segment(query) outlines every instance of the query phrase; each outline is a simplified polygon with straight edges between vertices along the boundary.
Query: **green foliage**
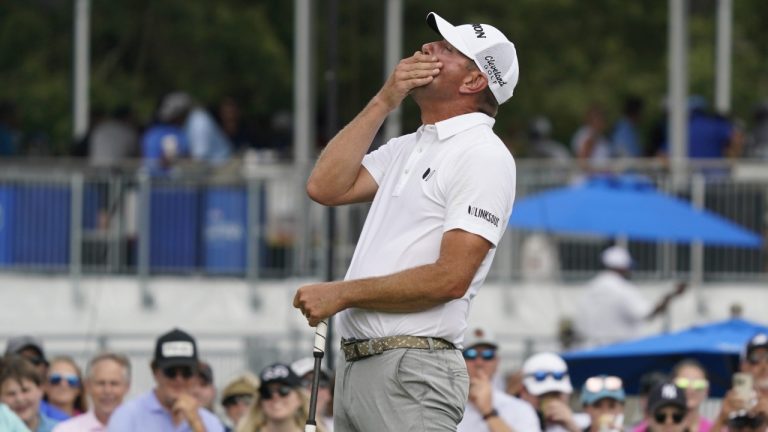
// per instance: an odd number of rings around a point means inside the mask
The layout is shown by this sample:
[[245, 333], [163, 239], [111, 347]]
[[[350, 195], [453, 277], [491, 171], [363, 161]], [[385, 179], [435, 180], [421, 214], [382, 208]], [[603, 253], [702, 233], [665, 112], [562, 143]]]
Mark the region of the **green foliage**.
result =
[[[293, 0], [92, 0], [91, 107], [107, 111], [127, 103], [144, 123], [148, 121], [159, 96], [170, 90], [185, 89], [205, 104], [214, 104], [227, 94], [239, 97], [250, 117], [268, 118], [274, 112], [292, 108]], [[553, 120], [556, 137], [567, 143], [590, 102], [601, 103], [615, 119], [625, 94], [638, 94], [647, 100], [647, 120], [656, 116], [667, 88], [667, 1], [585, 0], [474, 0], [470, 2], [450, 2], [443, 0], [404, 0], [404, 57], [437, 37], [423, 22], [427, 12], [433, 10], [455, 23], [486, 22], [501, 28], [517, 45], [522, 74], [513, 99], [501, 109], [497, 124], [500, 133], [518, 134], [533, 115], [546, 114]], [[71, 73], [73, 0], [14, 0], [0, 3], [0, 100], [16, 101], [22, 128], [28, 131], [42, 130], [54, 138], [60, 152], [67, 151], [71, 129]], [[384, 0], [339, 0], [339, 111], [341, 124], [351, 120], [384, 81]], [[734, 0], [733, 103], [735, 115], [747, 119], [754, 103], [768, 95], [768, 11], [763, 0]], [[714, 88], [715, 0], [691, 0], [689, 81], [691, 91], [713, 98]], [[324, 112], [327, 59], [327, 0], [314, 1], [317, 100], [320, 117]], [[419, 124], [418, 110], [410, 100], [404, 107], [404, 127], [409, 131]]]

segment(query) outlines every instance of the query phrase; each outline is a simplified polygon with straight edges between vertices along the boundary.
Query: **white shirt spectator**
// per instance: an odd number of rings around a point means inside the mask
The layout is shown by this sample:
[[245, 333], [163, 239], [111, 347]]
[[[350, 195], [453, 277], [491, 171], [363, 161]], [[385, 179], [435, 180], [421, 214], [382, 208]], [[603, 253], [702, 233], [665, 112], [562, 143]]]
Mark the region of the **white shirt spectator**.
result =
[[[526, 402], [498, 390], [493, 389], [493, 405], [501, 419], [516, 432], [540, 432], [539, 420], [533, 407]], [[457, 432], [485, 432], [490, 431], [482, 417], [482, 416], [472, 404], [467, 404], [463, 418], [457, 429]]]
[[[611, 143], [602, 135], [600, 135], [592, 150], [589, 160], [596, 163], [602, 163], [608, 161], [611, 157]], [[592, 133], [592, 129], [588, 126], [582, 126], [574, 135], [571, 142], [571, 147], [574, 153], [578, 154], [585, 144], [587, 140]]]
[[575, 322], [577, 329], [584, 338], [586, 346], [592, 346], [630, 339], [640, 336], [644, 321], [652, 311], [652, 304], [642, 297], [634, 284], [614, 271], [607, 270], [601, 272], [592, 280], [583, 296]]

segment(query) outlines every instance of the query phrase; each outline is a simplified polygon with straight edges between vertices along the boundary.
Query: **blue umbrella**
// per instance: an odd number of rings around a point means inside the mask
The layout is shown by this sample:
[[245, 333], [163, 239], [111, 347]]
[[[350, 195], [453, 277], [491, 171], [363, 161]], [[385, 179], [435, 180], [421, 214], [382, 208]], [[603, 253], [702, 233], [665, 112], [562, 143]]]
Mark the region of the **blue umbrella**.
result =
[[761, 247], [762, 241], [758, 235], [716, 214], [692, 207], [690, 203], [657, 191], [649, 182], [627, 177], [594, 178], [581, 184], [552, 190], [521, 199], [515, 204], [509, 224], [513, 227], [567, 234], [583, 234], [626, 238], [636, 240], [684, 243], [699, 241], [705, 244], [737, 246], [757, 248]]
[[739, 356], [747, 341], [758, 332], [768, 332], [768, 327], [740, 319], [734, 319], [703, 325], [695, 326], [685, 330], [594, 348], [565, 353], [563, 357], [569, 366], [569, 373], [575, 385], [581, 385], [588, 377], [601, 374], [615, 375], [622, 378], [628, 391], [632, 393], [636, 393], [640, 377], [647, 372], [658, 370], [668, 372], [679, 361], [686, 358], [696, 358], [707, 370], [711, 384], [710, 391], [712, 395], [722, 395], [731, 385], [731, 374], [738, 370]]

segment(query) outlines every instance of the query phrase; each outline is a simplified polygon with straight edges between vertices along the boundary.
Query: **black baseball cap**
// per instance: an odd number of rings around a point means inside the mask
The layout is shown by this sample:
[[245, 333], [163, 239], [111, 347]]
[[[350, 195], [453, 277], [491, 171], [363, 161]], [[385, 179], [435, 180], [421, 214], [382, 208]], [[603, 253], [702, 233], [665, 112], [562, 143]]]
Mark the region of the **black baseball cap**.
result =
[[659, 409], [665, 406], [672, 406], [680, 408], [684, 411], [687, 411], [687, 402], [685, 392], [670, 381], [665, 381], [655, 386], [650, 392], [648, 396], [647, 409], [648, 413], [654, 413]]
[[282, 363], [275, 363], [263, 369], [260, 374], [260, 388], [264, 388], [268, 385], [274, 383], [280, 383], [294, 388], [302, 386], [302, 381], [291, 368], [290, 366]]
[[197, 371], [198, 363], [198, 354], [195, 339], [189, 334], [177, 328], [176, 328], [162, 335], [157, 340], [155, 350], [154, 360], [157, 367], [161, 369], [177, 366], [187, 366]]
[[36, 351], [43, 362], [47, 362], [42, 343], [40, 340], [32, 336], [26, 335], [11, 337], [7, 342], [6, 346], [5, 355], [20, 354], [25, 349], [31, 348]]

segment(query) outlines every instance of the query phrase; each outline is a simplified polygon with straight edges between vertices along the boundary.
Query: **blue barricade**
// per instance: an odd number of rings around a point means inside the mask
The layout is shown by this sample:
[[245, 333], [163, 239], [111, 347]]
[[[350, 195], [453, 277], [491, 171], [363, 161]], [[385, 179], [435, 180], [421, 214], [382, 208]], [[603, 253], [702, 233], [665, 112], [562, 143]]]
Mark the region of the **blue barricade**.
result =
[[13, 221], [13, 190], [9, 187], [0, 187], [0, 267], [5, 267], [12, 264], [12, 245], [11, 245]]
[[167, 271], [188, 271], [193, 270], [197, 267], [199, 260], [199, 246], [198, 235], [200, 208], [200, 202], [198, 190], [193, 187], [171, 186], [154, 186], [151, 192], [150, 199], [150, 266], [152, 270]]
[[205, 193], [204, 206], [203, 246], [205, 271], [210, 274], [241, 274], [245, 272], [247, 255], [246, 248], [248, 234], [247, 227], [247, 202], [245, 189], [241, 187], [211, 187]]
[[60, 268], [69, 264], [70, 239], [70, 213], [71, 194], [69, 186], [35, 185], [21, 185], [13, 188], [11, 194], [11, 224], [6, 228], [10, 230], [11, 244], [12, 264], [25, 266], [29, 265], [53, 268]]

